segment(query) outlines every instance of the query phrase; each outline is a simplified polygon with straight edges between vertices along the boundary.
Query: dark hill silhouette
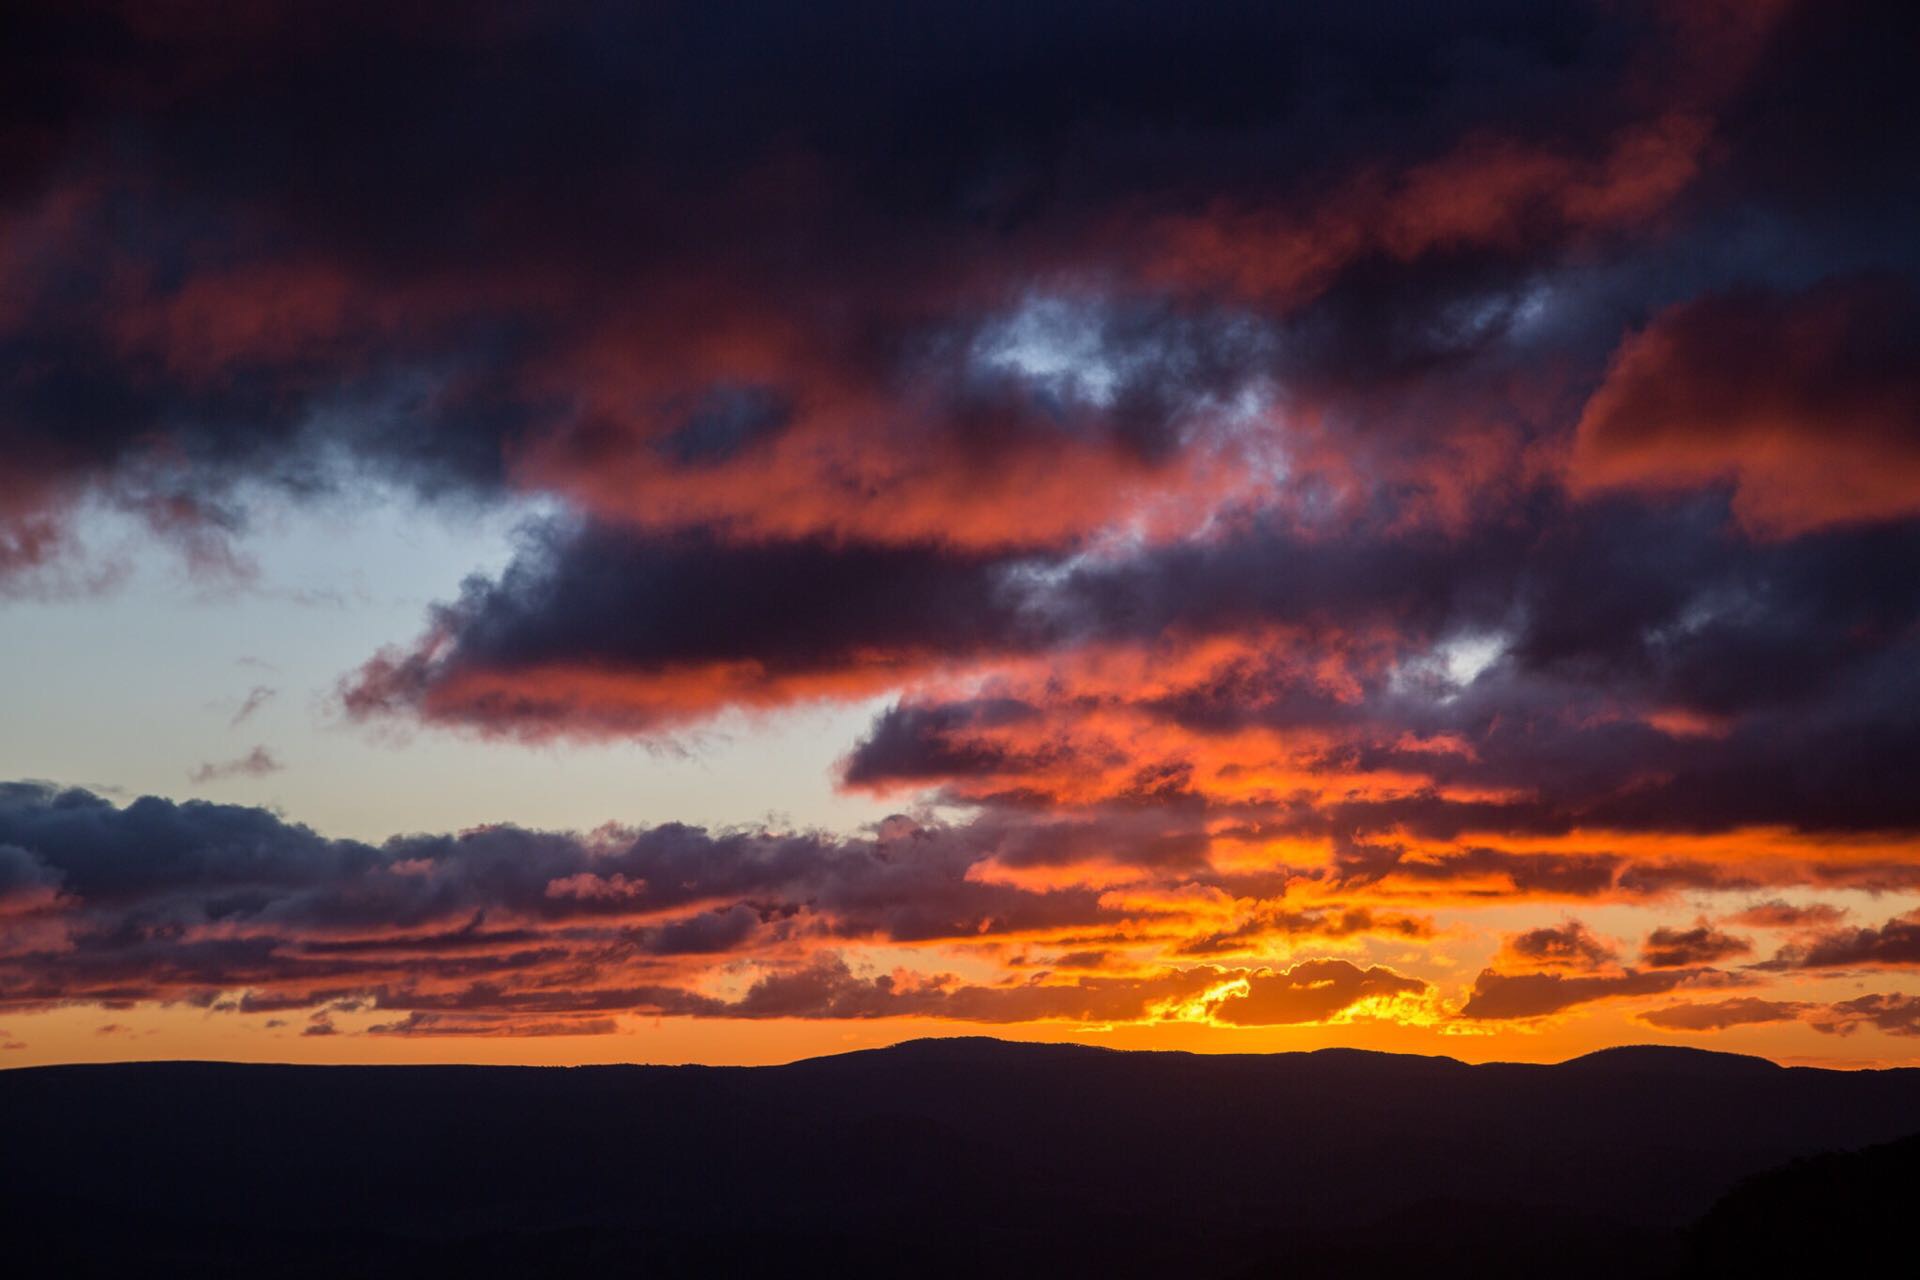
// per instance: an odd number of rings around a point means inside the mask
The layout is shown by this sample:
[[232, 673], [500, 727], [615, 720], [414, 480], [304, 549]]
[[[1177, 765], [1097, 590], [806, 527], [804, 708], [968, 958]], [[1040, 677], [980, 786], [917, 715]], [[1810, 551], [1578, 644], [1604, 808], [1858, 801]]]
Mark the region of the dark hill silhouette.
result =
[[1671, 1045], [1627, 1045], [1602, 1049], [1560, 1064], [1559, 1069], [1620, 1074], [1637, 1073], [1656, 1073], [1671, 1077], [1689, 1075], [1705, 1078], [1722, 1078], [1767, 1076], [1783, 1069], [1776, 1064], [1764, 1058]]
[[1909, 1252], [1905, 1236], [1920, 1200], [1920, 1136], [1856, 1151], [1809, 1157], [1743, 1181], [1695, 1226], [1690, 1241], [1698, 1273], [1755, 1276], [1772, 1274], [1817, 1275], [1863, 1275], [1884, 1273], [1889, 1261]]
[[309, 1067], [167, 1062], [0, 1071], [0, 1197], [12, 1219], [3, 1238], [59, 1275], [241, 1275], [1368, 1275], [1418, 1265], [1425, 1274], [1536, 1274], [1547, 1258], [1555, 1275], [1657, 1274], [1697, 1242], [1685, 1229], [1740, 1179], [1795, 1159], [1920, 1133], [1920, 1070], [1834, 1073], [1662, 1046], [1615, 1049], [1551, 1067], [1336, 1050], [1304, 1054], [1208, 1056], [961, 1039], [923, 1041], [775, 1067]]

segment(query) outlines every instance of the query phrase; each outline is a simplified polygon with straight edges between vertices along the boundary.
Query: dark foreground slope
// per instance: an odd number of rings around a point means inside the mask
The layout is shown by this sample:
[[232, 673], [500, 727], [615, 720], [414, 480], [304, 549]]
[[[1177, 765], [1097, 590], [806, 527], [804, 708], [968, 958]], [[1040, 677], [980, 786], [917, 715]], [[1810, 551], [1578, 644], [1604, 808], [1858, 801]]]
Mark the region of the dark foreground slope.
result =
[[1719, 1275], [1863, 1276], [1912, 1271], [1912, 1228], [1916, 1209], [1920, 1209], [1920, 1136], [1859, 1150], [1808, 1157], [1745, 1180], [1708, 1212], [1689, 1235], [1692, 1257], [1711, 1261]]
[[329, 1275], [1258, 1275], [1477, 1274], [1658, 1274], [1713, 1242], [1688, 1226], [1739, 1180], [1794, 1159], [1920, 1133], [1920, 1071], [1844, 1073], [1781, 1068], [1760, 1060], [1671, 1049], [1620, 1049], [1555, 1066], [1485, 1065], [1357, 1052], [1211, 1057], [949, 1039], [770, 1068], [326, 1068], [192, 1064], [80, 1066], [0, 1072], [0, 1185], [9, 1255], [53, 1274]]

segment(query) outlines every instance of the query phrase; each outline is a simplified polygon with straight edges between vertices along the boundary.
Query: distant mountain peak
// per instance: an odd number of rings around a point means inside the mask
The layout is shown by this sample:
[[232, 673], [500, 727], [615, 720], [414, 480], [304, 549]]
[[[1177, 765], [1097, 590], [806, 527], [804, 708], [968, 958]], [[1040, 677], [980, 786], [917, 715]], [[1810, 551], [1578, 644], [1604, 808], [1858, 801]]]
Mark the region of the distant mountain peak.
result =
[[1751, 1074], [1776, 1072], [1784, 1069], [1767, 1058], [1674, 1045], [1640, 1044], [1615, 1046], [1595, 1051], [1561, 1063], [1560, 1067], [1587, 1070], [1599, 1069], [1688, 1075]]
[[[1013, 1040], [981, 1035], [943, 1037], [933, 1036], [904, 1040], [862, 1052], [875, 1053], [926, 1060], [933, 1059], [978, 1061], [1028, 1059], [1042, 1055], [1122, 1052], [1107, 1047], [1063, 1042]], [[828, 1061], [853, 1054], [824, 1055], [810, 1061]]]

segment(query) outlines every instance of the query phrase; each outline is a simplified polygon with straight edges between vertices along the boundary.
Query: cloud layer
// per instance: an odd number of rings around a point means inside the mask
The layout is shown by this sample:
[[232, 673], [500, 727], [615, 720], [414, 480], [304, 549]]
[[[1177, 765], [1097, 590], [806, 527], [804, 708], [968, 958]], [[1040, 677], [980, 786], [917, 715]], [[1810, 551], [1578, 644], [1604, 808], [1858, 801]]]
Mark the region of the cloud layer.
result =
[[[183, 1006], [256, 1017], [307, 1011], [306, 1035], [338, 1034], [334, 1015], [359, 1015], [369, 1035], [539, 1035], [611, 1033], [621, 1017], [870, 1019], [907, 1016], [977, 1022], [1192, 1022], [1224, 1027], [1290, 1026], [1369, 1019], [1458, 1027], [1547, 1018], [1581, 1005], [1681, 991], [1759, 985], [1763, 973], [1849, 965], [1898, 972], [1920, 964], [1904, 940], [1911, 916], [1861, 931], [1819, 926], [1794, 932], [1773, 960], [1739, 972], [1712, 964], [1746, 950], [1709, 927], [1655, 930], [1635, 967], [1621, 965], [1617, 947], [1576, 921], [1512, 935], [1457, 1002], [1424, 978], [1347, 957], [1369, 939], [1397, 946], [1433, 937], [1431, 920], [1363, 905], [1381, 892], [1374, 876], [1334, 877], [1314, 868], [1227, 872], [1187, 853], [1105, 884], [1046, 873], [1127, 839], [1125, 820], [1014, 821], [990, 814], [943, 826], [895, 818], [858, 837], [666, 826], [569, 834], [500, 827], [394, 838], [379, 846], [325, 838], [257, 808], [144, 798], [120, 807], [89, 792], [16, 782], [0, 788], [0, 1010], [26, 1015], [74, 1004]], [[1893, 992], [1805, 1016], [1815, 1005], [1744, 998], [1647, 1012], [1653, 1026], [1691, 1030], [1797, 1018], [1831, 1031], [1866, 1023], [1903, 1035], [1908, 997]], [[1484, 865], [1429, 874], [1415, 902], [1485, 894]], [[1564, 898], [1564, 886], [1511, 882], [1499, 896], [1521, 900]]]

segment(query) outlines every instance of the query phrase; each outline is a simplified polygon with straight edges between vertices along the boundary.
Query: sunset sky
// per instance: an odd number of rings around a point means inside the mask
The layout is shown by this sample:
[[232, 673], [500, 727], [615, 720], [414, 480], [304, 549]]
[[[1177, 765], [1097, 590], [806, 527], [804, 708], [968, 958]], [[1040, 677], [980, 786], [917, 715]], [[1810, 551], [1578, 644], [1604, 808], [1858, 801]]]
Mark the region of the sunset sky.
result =
[[1485, 1059], [1556, 1060], [1615, 1043], [1677, 1043], [1843, 1066], [1920, 1062], [1920, 5], [1809, 0], [1390, 3], [252, 4], [44, 2], [0, 16], [0, 780], [0, 1066], [101, 1059], [767, 1062], [939, 1033], [1227, 1052], [1354, 1046]]

